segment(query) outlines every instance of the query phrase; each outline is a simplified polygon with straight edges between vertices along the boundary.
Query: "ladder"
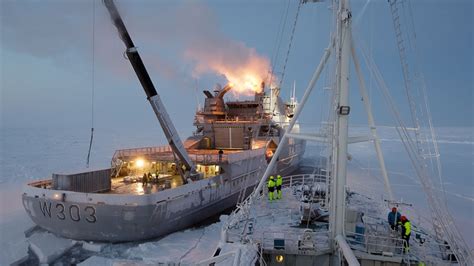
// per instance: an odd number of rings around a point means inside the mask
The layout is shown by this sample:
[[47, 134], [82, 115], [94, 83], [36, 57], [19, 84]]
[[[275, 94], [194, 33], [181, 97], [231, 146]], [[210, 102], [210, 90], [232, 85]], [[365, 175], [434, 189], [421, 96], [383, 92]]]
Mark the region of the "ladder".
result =
[[112, 160], [111, 172], [111, 176], [114, 177], [118, 177], [122, 168], [124, 164], [123, 160], [117, 159], [113, 159], [115, 160]]

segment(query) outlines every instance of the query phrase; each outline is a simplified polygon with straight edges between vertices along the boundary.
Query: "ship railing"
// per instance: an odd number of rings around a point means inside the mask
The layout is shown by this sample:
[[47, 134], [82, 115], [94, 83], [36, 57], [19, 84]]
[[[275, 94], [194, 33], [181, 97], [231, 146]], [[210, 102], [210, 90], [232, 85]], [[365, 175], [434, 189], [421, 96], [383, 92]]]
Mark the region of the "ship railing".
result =
[[27, 184], [29, 185], [29, 186], [41, 188], [52, 188], [53, 183], [52, 180], [52, 179], [48, 180], [43, 180], [35, 181]]
[[[127, 149], [118, 150], [115, 152], [111, 162], [112, 176], [117, 177], [124, 162], [124, 158], [137, 158], [141, 156], [149, 156], [152, 160], [174, 162], [175, 158], [172, 153], [172, 149], [168, 146], [158, 146], [154, 147], [147, 147]], [[215, 164], [227, 162], [230, 163], [265, 155], [265, 148], [260, 148], [258, 149], [246, 150], [238, 153], [220, 154], [188, 154], [192, 161], [199, 164]]]
[[165, 146], [144, 147], [127, 149], [116, 150], [113, 157], [113, 160], [119, 158], [128, 157], [132, 157], [142, 155], [148, 155], [152, 154], [161, 153], [172, 152], [172, 150], [170, 146], [165, 145]]
[[355, 250], [370, 254], [388, 255], [401, 257], [406, 261], [423, 262], [427, 265], [450, 265], [457, 260], [456, 259], [449, 245], [440, 243], [426, 242], [422, 243], [415, 238], [410, 240], [410, 247], [407, 252], [403, 252], [405, 241], [401, 238], [381, 236], [351, 232], [346, 232], [346, 240], [350, 247]]
[[231, 153], [227, 155], [227, 159], [229, 163], [231, 163], [260, 156], [263, 156], [265, 153], [266, 148], [258, 148], [260, 149], [256, 149], [246, 150], [242, 152], [236, 153]]
[[[155, 147], [147, 147], [127, 149], [117, 150], [114, 154], [112, 161], [113, 163], [121, 160], [121, 158], [133, 158], [141, 156], [152, 156], [165, 160], [170, 161], [174, 161], [174, 157], [172, 154], [172, 149], [168, 146], [157, 146]], [[230, 154], [224, 154], [220, 155], [216, 154], [189, 154], [190, 159], [198, 163], [219, 162], [223, 161], [227, 161]]]
[[416, 236], [414, 237], [416, 238], [411, 240], [411, 248], [410, 253], [413, 253], [414, 257], [419, 261], [422, 261], [428, 264], [437, 265], [451, 265], [456, 262], [456, 258], [451, 248], [448, 244], [443, 244], [439, 243], [429, 242], [420, 243]]
[[370, 254], [390, 254], [394, 256], [404, 256], [403, 249], [405, 240], [398, 238], [383, 236], [364, 234], [353, 232], [346, 232], [346, 240], [350, 247], [355, 250]]
[[332, 245], [331, 232], [327, 230], [314, 232], [309, 230], [300, 230], [299, 232], [289, 231], [275, 230], [262, 233], [259, 243], [262, 249], [268, 251], [276, 251], [281, 250], [288, 254], [292, 254], [313, 255], [328, 252]]
[[320, 174], [297, 174], [299, 175], [294, 175], [286, 176], [282, 177], [283, 181], [282, 186], [285, 187], [291, 187], [299, 185], [311, 185], [309, 186], [316, 184], [326, 183], [327, 178], [326, 175]]
[[[242, 160], [242, 159], [249, 158], [263, 154], [265, 151], [264, 147], [259, 149], [247, 150], [237, 153], [231, 153], [227, 154], [225, 153], [221, 155], [217, 154], [189, 154], [190, 158], [194, 161], [199, 162], [211, 162], [228, 161], [230, 162]], [[114, 154], [112, 161], [114, 161], [118, 159], [127, 157], [130, 158], [147, 155], [155, 155], [161, 153], [172, 153], [172, 149], [168, 146], [159, 146], [155, 147], [148, 147], [128, 149], [117, 150]]]

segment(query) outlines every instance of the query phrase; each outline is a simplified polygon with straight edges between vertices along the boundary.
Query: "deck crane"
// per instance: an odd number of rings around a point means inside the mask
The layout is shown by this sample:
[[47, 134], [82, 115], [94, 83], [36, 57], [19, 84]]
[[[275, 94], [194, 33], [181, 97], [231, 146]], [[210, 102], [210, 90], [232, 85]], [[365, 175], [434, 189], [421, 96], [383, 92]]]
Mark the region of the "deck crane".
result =
[[198, 174], [195, 169], [194, 161], [192, 162], [173, 124], [159, 95], [156, 90], [152, 81], [138, 52], [126, 28], [113, 0], [104, 0], [104, 3], [109, 13], [113, 23], [117, 29], [120, 37], [126, 47], [125, 53], [133, 68], [145, 92], [155, 114], [161, 126], [171, 148], [173, 153], [177, 156], [180, 161], [185, 168], [185, 170], [180, 172], [184, 183], [186, 183], [188, 178], [194, 179]]

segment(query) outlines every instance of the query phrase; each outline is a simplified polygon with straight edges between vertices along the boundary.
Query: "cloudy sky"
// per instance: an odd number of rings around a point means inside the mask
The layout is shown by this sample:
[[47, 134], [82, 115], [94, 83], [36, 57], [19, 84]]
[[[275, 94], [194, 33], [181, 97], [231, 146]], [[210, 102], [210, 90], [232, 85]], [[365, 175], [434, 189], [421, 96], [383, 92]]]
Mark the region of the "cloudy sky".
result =
[[[91, 124], [92, 83], [94, 86], [95, 125], [97, 129], [130, 126], [145, 130], [158, 130], [158, 124], [130, 65], [123, 57], [124, 47], [108, 17], [105, 9], [100, 0], [63, 1], [55, 0], [2, 0], [0, 7], [1, 14], [0, 95], [1, 126], [7, 128], [88, 128]], [[212, 69], [215, 64], [209, 61], [228, 62], [232, 67], [245, 63], [248, 57], [257, 57], [274, 66], [277, 77], [281, 73], [298, 4], [298, 1], [186, 1], [116, 0], [125, 23], [178, 130], [185, 135], [191, 133], [194, 112], [199, 101], [203, 101], [202, 89], [211, 89], [217, 81], [224, 85], [227, 79]], [[469, 0], [412, 1], [420, 66], [425, 75], [435, 126], [473, 126], [473, 27], [473, 2]], [[405, 97], [393, 26], [387, 1], [370, 1], [352, 1], [355, 35], [367, 45], [384, 76], [394, 98], [401, 102]], [[302, 5], [282, 86], [282, 93], [286, 98], [294, 81], [297, 88], [297, 95], [301, 96], [328, 43], [330, 20], [329, 3]], [[385, 108], [386, 104], [376, 92], [375, 84], [367, 73], [366, 78], [371, 90], [377, 124], [394, 125], [393, 120]], [[352, 123], [363, 124], [366, 120], [357, 92], [356, 81], [352, 71]], [[322, 93], [316, 95], [303, 119], [319, 116]], [[317, 86], [319, 92], [327, 84], [330, 76], [325, 72]]]

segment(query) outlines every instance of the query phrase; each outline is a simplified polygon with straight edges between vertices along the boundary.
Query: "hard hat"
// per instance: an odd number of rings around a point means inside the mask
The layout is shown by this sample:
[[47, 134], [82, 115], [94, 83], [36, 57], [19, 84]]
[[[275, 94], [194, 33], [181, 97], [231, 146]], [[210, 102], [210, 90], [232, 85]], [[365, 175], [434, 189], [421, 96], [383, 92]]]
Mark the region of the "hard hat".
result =
[[401, 216], [401, 221], [406, 221], [407, 220], [406, 216]]
[[274, 177], [272, 176], [270, 176], [270, 179], [274, 179]]
[[396, 212], [397, 210], [396, 206], [395, 208], [394, 206], [392, 209], [392, 212]]
[[281, 175], [276, 176], [279, 178], [281, 178]]

